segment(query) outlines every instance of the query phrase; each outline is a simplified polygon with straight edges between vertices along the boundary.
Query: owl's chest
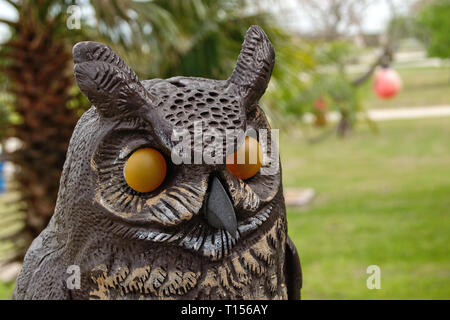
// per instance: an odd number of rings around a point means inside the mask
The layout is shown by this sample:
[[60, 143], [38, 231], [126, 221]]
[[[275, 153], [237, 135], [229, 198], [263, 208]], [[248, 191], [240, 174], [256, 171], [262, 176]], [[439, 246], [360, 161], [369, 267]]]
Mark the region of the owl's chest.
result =
[[257, 235], [244, 240], [242, 244], [233, 250], [230, 255], [219, 261], [213, 262], [205, 261], [193, 255], [187, 256], [182, 255], [174, 256], [172, 251], [166, 251], [165, 255], [161, 252], [154, 252], [151, 257], [145, 257], [145, 261], [153, 261], [147, 265], [137, 256], [134, 264], [116, 262], [109, 264], [105, 263], [94, 267], [90, 273], [86, 285], [89, 289], [87, 293], [90, 299], [287, 299], [287, 293], [284, 274], [286, 231], [285, 219], [282, 215], [274, 221], [271, 226]]

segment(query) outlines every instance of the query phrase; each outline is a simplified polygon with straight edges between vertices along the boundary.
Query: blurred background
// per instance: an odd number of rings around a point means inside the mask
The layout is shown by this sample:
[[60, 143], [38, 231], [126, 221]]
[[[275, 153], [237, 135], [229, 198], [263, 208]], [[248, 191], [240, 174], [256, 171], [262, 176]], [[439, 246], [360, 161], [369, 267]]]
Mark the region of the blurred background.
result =
[[[108, 43], [144, 79], [181, 75], [225, 79], [231, 74], [246, 31], [251, 24], [261, 25], [276, 49], [276, 63], [271, 82], [261, 104], [274, 128], [280, 128], [280, 151], [287, 204], [289, 234], [299, 250], [304, 274], [303, 299], [450, 299], [450, 0], [183, 0], [134, 1], [130, 0], [0, 0], [0, 299], [9, 299], [26, 249], [48, 222], [53, 212], [66, 151], [74, 125], [89, 105], [75, 85], [72, 71], [71, 48], [77, 41], [90, 40]], [[369, 289], [367, 267], [377, 265], [381, 273], [380, 289]]]

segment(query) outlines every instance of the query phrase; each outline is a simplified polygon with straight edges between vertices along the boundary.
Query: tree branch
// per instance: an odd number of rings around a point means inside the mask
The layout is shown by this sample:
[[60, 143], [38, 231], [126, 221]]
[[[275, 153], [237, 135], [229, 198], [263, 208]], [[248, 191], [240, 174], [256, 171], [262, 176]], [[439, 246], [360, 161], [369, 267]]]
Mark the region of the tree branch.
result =
[[393, 55], [392, 50], [390, 45], [389, 44], [385, 46], [383, 51], [381, 55], [376, 59], [365, 73], [361, 76], [352, 81], [353, 86], [359, 86], [369, 79], [375, 70], [379, 65], [387, 65], [392, 61]]
[[10, 25], [10, 26], [15, 27], [17, 24], [17, 22], [12, 21], [0, 18], [0, 23], [2, 23]]
[[[354, 86], [358, 86], [362, 84], [367, 80], [368, 80], [378, 66], [381, 65], [387, 66], [392, 62], [393, 58], [393, 47], [392, 43], [395, 39], [393, 35], [386, 32], [387, 39], [384, 45], [382, 54], [378, 58], [370, 67], [365, 74], [351, 82]], [[392, 0], [387, 0], [391, 13], [391, 20], [397, 16], [396, 8]]]
[[17, 3], [11, 0], [6, 0], [6, 2], [7, 2], [17, 10], [21, 9], [20, 8], [20, 5]]

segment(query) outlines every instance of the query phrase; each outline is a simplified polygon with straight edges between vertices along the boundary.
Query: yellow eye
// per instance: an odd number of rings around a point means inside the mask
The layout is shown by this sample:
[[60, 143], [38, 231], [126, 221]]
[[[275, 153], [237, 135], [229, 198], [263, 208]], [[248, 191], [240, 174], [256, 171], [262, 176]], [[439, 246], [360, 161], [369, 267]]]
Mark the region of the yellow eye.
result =
[[262, 161], [263, 157], [261, 148], [257, 140], [252, 137], [248, 136], [245, 139], [245, 141], [235, 153], [228, 155], [226, 161], [226, 165], [229, 171], [235, 176], [243, 180], [248, 179], [254, 176], [260, 169], [262, 165]]
[[151, 148], [143, 148], [137, 150], [130, 156], [125, 165], [124, 172], [124, 176], [127, 183], [133, 190], [144, 193], [152, 191], [159, 187], [165, 178], [167, 169], [166, 161], [160, 152]]

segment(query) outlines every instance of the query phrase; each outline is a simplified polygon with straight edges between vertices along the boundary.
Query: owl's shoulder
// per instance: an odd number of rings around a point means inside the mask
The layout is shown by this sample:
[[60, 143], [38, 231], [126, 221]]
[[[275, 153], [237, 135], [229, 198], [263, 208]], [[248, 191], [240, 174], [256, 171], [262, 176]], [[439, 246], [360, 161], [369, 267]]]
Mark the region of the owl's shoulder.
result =
[[61, 260], [63, 256], [61, 253], [64, 247], [63, 243], [58, 243], [55, 233], [52, 229], [51, 223], [32, 243], [26, 254], [24, 261], [23, 268], [18, 276], [14, 290], [13, 299], [21, 300], [24, 299], [69, 299], [68, 293], [65, 287], [66, 270], [61, 269], [64, 264]]

